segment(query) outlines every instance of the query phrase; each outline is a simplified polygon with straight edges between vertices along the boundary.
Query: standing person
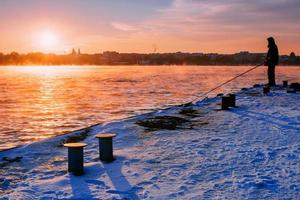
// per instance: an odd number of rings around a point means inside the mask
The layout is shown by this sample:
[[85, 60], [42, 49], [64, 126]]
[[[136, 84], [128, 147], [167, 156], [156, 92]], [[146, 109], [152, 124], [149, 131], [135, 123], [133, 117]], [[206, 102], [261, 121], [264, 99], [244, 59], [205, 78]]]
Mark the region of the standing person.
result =
[[274, 86], [276, 85], [275, 78], [275, 66], [278, 65], [279, 59], [278, 47], [277, 46], [273, 37], [270, 37], [266, 40], [268, 40], [268, 49], [269, 49], [267, 54], [265, 66], [266, 64], [268, 67], [268, 76], [269, 86]]

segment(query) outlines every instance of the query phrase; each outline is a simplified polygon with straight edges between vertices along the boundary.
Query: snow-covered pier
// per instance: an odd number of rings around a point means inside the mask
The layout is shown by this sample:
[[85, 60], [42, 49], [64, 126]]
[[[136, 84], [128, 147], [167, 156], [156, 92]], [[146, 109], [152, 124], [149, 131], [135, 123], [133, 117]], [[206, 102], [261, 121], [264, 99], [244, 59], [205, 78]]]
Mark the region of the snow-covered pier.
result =
[[[62, 199], [66, 198], [89, 199], [235, 199], [298, 199], [300, 194], [300, 93], [287, 93], [285, 89], [280, 87], [271, 89], [270, 94], [264, 95], [262, 85], [236, 93], [236, 107], [225, 111], [220, 109], [221, 97], [212, 98], [200, 103], [183, 107], [173, 107], [169, 109], [146, 114], [107, 124], [94, 126], [85, 131], [80, 131], [50, 139], [0, 153], [0, 199]], [[81, 138], [88, 146], [84, 149], [85, 174], [81, 176], [75, 176], [67, 172], [67, 149], [61, 144], [71, 138]], [[113, 163], [102, 163], [99, 158], [97, 134], [109, 132], [117, 134], [114, 143], [114, 155], [116, 159]]]

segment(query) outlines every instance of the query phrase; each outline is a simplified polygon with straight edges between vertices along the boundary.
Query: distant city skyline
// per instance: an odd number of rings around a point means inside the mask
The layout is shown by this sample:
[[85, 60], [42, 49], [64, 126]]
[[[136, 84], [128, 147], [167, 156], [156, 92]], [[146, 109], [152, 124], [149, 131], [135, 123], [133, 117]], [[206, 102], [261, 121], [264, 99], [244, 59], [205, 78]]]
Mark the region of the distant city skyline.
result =
[[[266, 55], [265, 53], [250, 53], [246, 51], [233, 54], [226, 54], [210, 53], [206, 54], [202, 53], [184, 53], [180, 52], [174, 53], [151, 53], [147, 54], [131, 53], [120, 53], [113, 51], [107, 51], [102, 53], [92, 54], [81, 53], [80, 49], [77, 50], [73, 49], [71, 53], [63, 55], [37, 53], [19, 54], [15, 52], [8, 54], [0, 54], [0, 66], [17, 65], [55, 65], [53, 66], [62, 65], [224, 65], [228, 66], [237, 65], [256, 65], [264, 63]], [[291, 52], [290, 55], [281, 55], [279, 58], [280, 65], [289, 65], [300, 66], [300, 57]]]
[[119, 0], [106, 1], [102, 0], [25, 0], [0, 0], [0, 24], [2, 28], [0, 34], [0, 52], [7, 53], [14, 51], [22, 53], [38, 52], [63, 54], [79, 48], [86, 53], [96, 53], [104, 51], [132, 52], [141, 53], [164, 52], [182, 52], [225, 53], [229, 54], [242, 51], [259, 52], [265, 52], [267, 48], [266, 37], [273, 36], [277, 40], [281, 55], [293, 52], [300, 55], [300, 23], [300, 2], [296, 0], [267, 0], [263, 1], [255, 0], [251, 1], [239, 0], [217, 0], [213, 1], [203, 0], [133, 0], [129, 1]]

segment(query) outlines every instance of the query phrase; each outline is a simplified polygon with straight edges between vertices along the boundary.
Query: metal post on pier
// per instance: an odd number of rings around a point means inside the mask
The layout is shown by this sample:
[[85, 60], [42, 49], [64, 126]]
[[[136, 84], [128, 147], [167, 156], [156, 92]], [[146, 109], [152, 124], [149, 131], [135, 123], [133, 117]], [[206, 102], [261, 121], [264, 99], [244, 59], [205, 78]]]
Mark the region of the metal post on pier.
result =
[[117, 134], [111, 134], [109, 133], [105, 134], [99, 134], [95, 137], [99, 139], [99, 154], [100, 160], [108, 162], [112, 162], [114, 160], [113, 151], [113, 139], [116, 135]]
[[227, 96], [223, 96], [222, 98], [221, 107], [222, 110], [228, 110], [231, 105], [231, 97]]
[[63, 145], [66, 147], [68, 147], [68, 172], [70, 172], [74, 174], [75, 175], [79, 175], [77, 176], [84, 174], [84, 163], [83, 152], [83, 148], [88, 145], [84, 143], [67, 143]]
[[236, 95], [234, 94], [229, 94], [230, 100], [230, 107], [236, 107]]

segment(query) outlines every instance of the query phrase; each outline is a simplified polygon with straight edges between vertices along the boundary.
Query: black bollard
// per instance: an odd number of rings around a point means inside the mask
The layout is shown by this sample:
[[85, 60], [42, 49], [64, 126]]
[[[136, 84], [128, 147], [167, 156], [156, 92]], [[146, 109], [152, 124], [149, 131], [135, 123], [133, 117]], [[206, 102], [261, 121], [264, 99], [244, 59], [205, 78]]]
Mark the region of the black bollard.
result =
[[234, 94], [229, 94], [230, 100], [230, 107], [236, 107], [236, 95]]
[[299, 92], [300, 90], [300, 83], [299, 83], [295, 82], [297, 83], [291, 83], [289, 86], [289, 88], [293, 88], [296, 92]]
[[284, 88], [288, 87], [288, 81], [284, 80], [286, 81], [283, 81], [283, 87], [286, 87]]
[[88, 145], [84, 143], [67, 143], [63, 145], [66, 147], [68, 147], [68, 172], [71, 172], [75, 175], [79, 175], [77, 176], [84, 174], [84, 165], [83, 152], [83, 148]]
[[293, 88], [289, 88], [288, 86], [287, 91], [287, 93], [296, 93], [296, 90]]
[[221, 109], [224, 110], [228, 110], [231, 105], [231, 97], [227, 96], [223, 96], [222, 98]]
[[268, 86], [264, 86], [263, 88], [263, 92], [264, 94], [268, 94], [270, 91], [270, 87]]
[[114, 160], [113, 153], [113, 144], [112, 139], [117, 135], [115, 134], [99, 134], [95, 137], [99, 139], [99, 148], [100, 160], [108, 162], [112, 162]]

